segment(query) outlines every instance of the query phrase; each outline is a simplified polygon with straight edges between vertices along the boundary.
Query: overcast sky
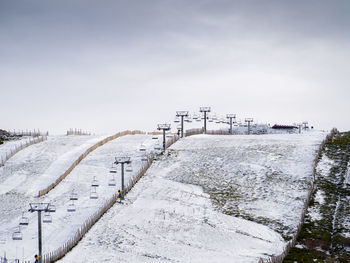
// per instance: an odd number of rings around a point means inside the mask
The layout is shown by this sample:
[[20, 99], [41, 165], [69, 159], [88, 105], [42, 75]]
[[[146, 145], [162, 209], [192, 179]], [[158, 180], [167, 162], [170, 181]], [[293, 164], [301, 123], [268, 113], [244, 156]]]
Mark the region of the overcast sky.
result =
[[134, 129], [153, 130], [158, 123], [172, 121], [176, 110], [198, 111], [200, 106], [210, 106], [216, 114], [236, 113], [238, 118], [251, 117], [261, 122], [289, 124], [306, 120], [317, 128], [330, 130], [333, 126], [343, 130], [350, 130], [350, 89], [348, 85], [350, 73], [350, 1], [302, 0], [287, 1], [257, 0], [101, 0], [0, 0], [0, 129], [29, 129], [38, 128], [55, 133], [63, 133], [70, 128], [78, 128], [97, 133]]

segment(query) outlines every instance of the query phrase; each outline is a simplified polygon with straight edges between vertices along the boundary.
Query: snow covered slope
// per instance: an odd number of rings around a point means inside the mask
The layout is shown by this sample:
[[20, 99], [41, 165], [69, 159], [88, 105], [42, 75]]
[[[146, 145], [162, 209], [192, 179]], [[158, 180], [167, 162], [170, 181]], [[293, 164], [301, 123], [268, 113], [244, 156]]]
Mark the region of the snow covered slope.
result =
[[9, 192], [13, 189], [16, 189], [16, 191], [26, 195], [37, 195], [39, 190], [44, 187], [47, 183], [55, 180], [60, 172], [64, 172], [84, 150], [105, 137], [106, 136], [50, 136], [47, 141], [34, 145], [22, 150], [6, 162], [5, 166], [0, 168], [0, 195]]
[[[7, 162], [5, 166], [1, 168], [0, 199], [0, 246], [2, 250], [7, 252], [8, 257], [15, 258], [16, 254], [22, 258], [31, 258], [37, 250], [37, 214], [26, 214], [30, 222], [29, 226], [22, 227], [23, 241], [13, 241], [11, 236], [20, 221], [22, 211], [27, 211], [31, 202], [51, 202], [56, 206], [57, 212], [52, 214], [53, 224], [43, 224], [44, 254], [62, 245], [91, 214], [97, 210], [102, 203], [120, 188], [120, 183], [113, 190], [107, 183], [110, 175], [109, 170], [115, 156], [127, 154], [133, 157], [134, 173], [141, 162], [138, 151], [139, 147], [143, 142], [149, 149], [155, 143], [150, 136], [140, 135], [122, 137], [108, 143], [92, 152], [73, 170], [71, 174], [47, 195], [41, 198], [34, 197], [37, 191], [48, 183], [52, 178], [61, 173], [81, 154], [89, 147], [106, 136], [101, 137], [79, 136], [71, 136], [49, 137], [48, 141], [31, 146], [17, 154]], [[78, 195], [79, 199], [75, 203], [78, 212], [68, 214], [67, 209], [72, 188]], [[90, 200], [90, 185], [94, 175], [100, 183], [98, 190], [99, 198], [95, 200]], [[120, 175], [116, 174], [116, 179], [120, 180]], [[126, 174], [126, 179], [131, 175]]]
[[304, 199], [312, 179], [312, 164], [318, 146], [326, 134], [315, 132], [298, 135], [218, 136], [208, 136], [202, 135], [186, 138], [173, 145], [168, 152], [168, 156], [155, 162], [146, 174], [128, 195], [125, 204], [116, 205], [100, 220], [74, 249], [60, 262], [188, 262], [257, 262], [259, 258], [281, 253], [285, 243], [282, 236], [287, 237], [294, 232], [299, 222]]
[[226, 214], [237, 216], [267, 225], [287, 237], [296, 230], [303, 207], [303, 203], [310, 185], [312, 178], [313, 161], [319, 145], [324, 138], [326, 133], [311, 132], [302, 134], [261, 135], [224, 137], [220, 136], [196, 136], [178, 143], [173, 148], [172, 157], [167, 160], [172, 163], [177, 163], [177, 167], [169, 174], [169, 178], [178, 181], [202, 186], [205, 192], [210, 195], [215, 207]]
[[214, 210], [208, 195], [204, 194], [201, 188], [197, 186], [182, 184], [165, 178], [166, 171], [156, 165], [150, 169], [148, 173], [134, 188], [127, 197], [127, 203], [115, 205], [92, 229], [80, 243], [77, 247], [59, 262], [156, 262], [234, 262], [257, 262], [259, 256], [263, 256], [265, 252], [274, 253], [280, 251], [284, 243], [283, 239], [276, 233], [265, 226], [222, 214]]
[[[68, 152], [73, 151], [82, 144], [95, 139], [97, 137], [83, 136], [50, 136], [47, 141], [33, 145], [19, 152], [7, 161], [4, 167], [0, 167], [0, 227], [1, 225], [0, 232], [4, 231], [3, 227], [12, 220], [20, 215], [22, 211], [27, 211], [29, 202], [33, 201], [39, 190], [42, 186], [41, 181], [41, 177], [50, 166], [60, 159], [61, 156]], [[0, 233], [0, 241], [4, 238]], [[50, 179], [55, 181], [55, 178]]]
[[[30, 137], [21, 137], [20, 139], [14, 140], [4, 141], [3, 144], [0, 144], [0, 160], [5, 160], [7, 155], [8, 155], [12, 152], [10, 151], [15, 151], [16, 148], [21, 146], [21, 144], [24, 144], [28, 142], [34, 138]], [[1, 161], [0, 163], [1, 165]]]

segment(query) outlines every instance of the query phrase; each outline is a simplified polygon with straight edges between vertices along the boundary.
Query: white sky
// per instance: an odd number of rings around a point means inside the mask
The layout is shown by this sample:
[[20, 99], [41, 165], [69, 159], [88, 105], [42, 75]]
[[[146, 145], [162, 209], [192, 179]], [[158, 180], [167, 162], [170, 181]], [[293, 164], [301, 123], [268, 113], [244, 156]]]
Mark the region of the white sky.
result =
[[350, 108], [350, 90], [347, 86], [350, 73], [349, 16], [350, 2], [318, 0], [301, 1], [253, 0], [152, 0], [146, 1], [108, 0], [21, 0], [0, 0], [0, 108], [1, 116], [0, 129], [29, 129], [38, 128], [54, 133], [63, 133], [70, 128], [77, 128], [99, 133], [131, 129], [154, 130], [157, 124], [172, 121], [176, 110], [197, 111], [200, 106], [210, 106], [217, 114], [236, 113], [239, 118], [251, 117], [262, 122], [288, 124], [306, 120], [316, 128], [350, 130], [350, 123], [347, 118]]

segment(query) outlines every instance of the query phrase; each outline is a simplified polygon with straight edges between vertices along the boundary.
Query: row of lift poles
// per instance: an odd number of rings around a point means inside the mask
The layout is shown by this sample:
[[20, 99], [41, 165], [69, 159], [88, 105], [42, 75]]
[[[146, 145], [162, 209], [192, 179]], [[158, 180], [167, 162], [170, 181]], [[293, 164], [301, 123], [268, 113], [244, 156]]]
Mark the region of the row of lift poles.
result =
[[[42, 222], [41, 218], [42, 212], [55, 212], [56, 210], [54, 206], [49, 203], [30, 203], [30, 207], [29, 212], [38, 212], [38, 242], [39, 254], [38, 252], [39, 259], [39, 263], [42, 263]], [[122, 157], [116, 157], [114, 164], [121, 164], [121, 186], [122, 188], [119, 197], [124, 200], [124, 168], [125, 164], [131, 164], [131, 157]], [[170, 130], [171, 126], [170, 124], [158, 124], [157, 130], [163, 130], [163, 151], [167, 150], [166, 149], [166, 132]], [[188, 117], [188, 111], [177, 111], [176, 116], [181, 118], [181, 131], [180, 136], [183, 137], [184, 133], [184, 117]], [[206, 134], [206, 129], [207, 113], [211, 112], [211, 107], [201, 107], [199, 111], [204, 113], [204, 126], [203, 133]], [[227, 114], [227, 117], [230, 121], [230, 135], [233, 131], [233, 123], [236, 117], [236, 114]], [[248, 122], [248, 135], [250, 130], [250, 123], [254, 119], [247, 119], [244, 121]]]
[[[184, 132], [184, 118], [189, 116], [189, 112], [187, 111], [177, 111], [176, 113], [176, 117], [179, 117], [181, 120], [181, 127], [180, 136], [182, 139]], [[207, 130], [207, 114], [211, 111], [211, 107], [200, 107], [200, 112], [202, 112], [204, 116], [203, 134], [206, 134]], [[229, 121], [230, 127], [229, 132], [232, 136], [233, 132], [233, 125], [236, 121], [236, 114], [227, 114], [226, 117]], [[245, 121], [248, 125], [248, 134], [250, 134], [250, 125], [252, 121], [253, 123], [253, 118], [246, 118]], [[163, 129], [163, 144], [165, 144], [165, 130], [170, 130], [170, 125], [169, 123], [167, 129]], [[159, 124], [157, 129], [161, 130], [163, 128], [159, 128]], [[162, 124], [163, 126], [166, 124]]]
[[[200, 107], [200, 113], [201, 111], [204, 115], [204, 119], [203, 134], [206, 134], [207, 130], [207, 114], [212, 111], [210, 107]], [[177, 111], [176, 113], [176, 117], [180, 117], [181, 119], [181, 138], [183, 137], [184, 125], [184, 118], [189, 116], [189, 112], [187, 111]], [[225, 118], [229, 119], [230, 128], [229, 130], [229, 134], [233, 135], [233, 125], [236, 121], [236, 114], [227, 114]], [[251, 131], [251, 123], [253, 122], [253, 118], [245, 118], [245, 123], [247, 123], [248, 129], [247, 134], [250, 135]], [[305, 121], [300, 124], [298, 124], [299, 132], [300, 134], [302, 127], [304, 130], [308, 129], [308, 122]], [[170, 124], [168, 129], [169, 130], [170, 128]], [[165, 133], [163, 136], [165, 138]], [[164, 142], [164, 138], [163, 142], [164, 144]]]
[[[189, 112], [187, 111], [177, 111], [176, 113], [176, 117], [179, 117], [181, 120], [181, 124], [180, 137], [183, 138], [184, 132], [184, 118], [189, 116]], [[200, 107], [200, 112], [203, 112], [204, 114], [204, 124], [203, 133], [206, 134], [206, 128], [207, 112], [208, 114], [211, 110], [211, 108], [209, 107]], [[165, 136], [165, 132], [163, 129], [163, 143], [164, 145]], [[231, 121], [232, 123], [232, 118]], [[232, 131], [232, 126], [231, 129]], [[235, 115], [234, 116], [235, 118]], [[170, 127], [169, 128], [170, 130]], [[164, 149], [165, 151], [165, 148]]]

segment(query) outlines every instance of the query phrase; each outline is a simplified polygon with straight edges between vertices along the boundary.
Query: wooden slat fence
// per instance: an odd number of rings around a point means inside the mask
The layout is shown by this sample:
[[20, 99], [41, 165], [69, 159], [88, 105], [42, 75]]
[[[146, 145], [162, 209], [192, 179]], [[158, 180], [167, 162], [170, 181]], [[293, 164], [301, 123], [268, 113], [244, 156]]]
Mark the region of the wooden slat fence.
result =
[[49, 135], [48, 131], [43, 133], [39, 129], [37, 130], [34, 129], [33, 131], [27, 131], [29, 130], [23, 131], [24, 130], [20, 131], [19, 130], [17, 131], [9, 131], [8, 133], [12, 136], [21, 136], [19, 137], [25, 136], [36, 137], [43, 136], [47, 136]]
[[[186, 130], [186, 131], [184, 135], [186, 137], [190, 136], [195, 135], [203, 134], [203, 130], [202, 129], [194, 128], [196, 129], [192, 129]], [[229, 132], [225, 130], [208, 130], [207, 129], [206, 134], [211, 135], [229, 135]]]
[[148, 135], [161, 135], [164, 133], [157, 131], [153, 131], [151, 132], [147, 132]]
[[188, 137], [189, 136], [203, 134], [203, 130], [198, 128], [194, 128], [196, 129], [192, 129], [186, 130], [185, 134], [184, 132], [184, 137]]
[[226, 130], [207, 130], [206, 134], [211, 135], [230, 135], [228, 131]]
[[127, 131], [120, 132], [114, 135], [108, 137], [100, 141], [88, 149], [82, 154], [78, 157], [78, 159], [74, 161], [72, 165], [60, 176], [56, 179], [56, 181], [45, 188], [39, 191], [38, 197], [39, 196], [40, 197], [46, 194], [52, 190], [55, 187], [72, 172], [72, 171], [86, 156], [99, 147], [110, 141], [115, 139], [126, 135], [145, 134], [144, 132], [137, 130], [131, 131], [127, 130]]
[[4, 165], [6, 161], [7, 161], [17, 153], [22, 150], [31, 145], [39, 143], [44, 141], [47, 140], [47, 136], [42, 136], [38, 137], [31, 139], [28, 141], [15, 147], [14, 149], [11, 149], [9, 153], [6, 153], [6, 155], [4, 159], [3, 160], [1, 156], [0, 167]]
[[178, 140], [179, 138], [178, 136], [174, 134], [170, 139], [166, 140], [166, 148], [168, 148]]
[[68, 130], [67, 130], [66, 134], [68, 135], [66, 136], [73, 135], [91, 135], [91, 133], [86, 131], [84, 131], [80, 129], [70, 129]]

